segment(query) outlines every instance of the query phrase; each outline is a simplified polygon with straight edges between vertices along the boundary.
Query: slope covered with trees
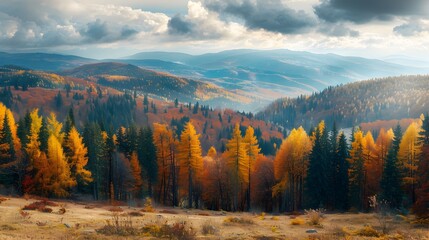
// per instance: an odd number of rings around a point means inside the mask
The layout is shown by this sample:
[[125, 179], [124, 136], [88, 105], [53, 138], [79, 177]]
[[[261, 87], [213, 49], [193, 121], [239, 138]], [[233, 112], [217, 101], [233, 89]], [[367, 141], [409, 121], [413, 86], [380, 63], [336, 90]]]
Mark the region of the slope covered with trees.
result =
[[313, 94], [309, 96], [303, 96], [296, 98], [284, 98], [276, 101], [257, 114], [257, 118], [273, 122], [290, 129], [301, 125], [307, 128], [314, 126], [321, 120], [325, 120], [328, 125], [332, 125], [335, 121], [339, 127], [348, 127], [355, 126], [365, 122], [372, 122], [378, 120], [385, 120], [409, 118], [418, 118], [420, 114], [428, 111], [429, 93], [429, 76], [408, 76], [392, 77], [358, 82], [334, 87], [330, 87], [318, 93]]
[[[64, 83], [64, 89], [30, 88], [25, 91], [5, 87], [2, 91], [8, 93], [10, 107], [0, 103], [0, 191], [8, 193], [29, 194], [65, 198], [85, 195], [97, 200], [124, 201], [138, 205], [143, 198], [148, 197], [163, 205], [240, 211], [259, 209], [266, 211], [293, 211], [310, 208], [322, 208], [342, 211], [349, 210], [366, 211], [371, 208], [368, 199], [374, 196], [387, 201], [390, 208], [411, 208], [419, 216], [427, 216], [427, 149], [427, 137], [429, 116], [422, 116], [402, 127], [398, 126], [393, 129], [379, 129], [374, 137], [373, 132], [355, 128], [348, 142], [344, 133], [337, 131], [337, 125], [321, 121], [315, 127], [307, 128], [302, 126], [292, 129], [289, 134], [269, 123], [255, 118], [252, 113], [248, 113], [214, 109], [198, 102], [162, 101], [131, 91], [119, 94], [111, 88], [103, 87], [95, 83], [88, 83], [81, 89], [68, 89]], [[423, 86], [416, 85], [414, 97]]]
[[148, 70], [129, 64], [107, 62], [85, 65], [77, 68], [65, 71], [61, 74], [71, 76], [86, 79], [102, 85], [122, 90], [126, 89], [154, 95], [172, 101], [177, 98], [187, 101], [193, 101], [197, 100], [211, 103], [211, 105], [222, 106], [227, 106], [233, 103], [237, 104], [241, 102], [247, 103], [251, 100], [247, 97], [233, 92], [227, 91], [213, 84], [196, 80], [179, 77], [169, 74]]

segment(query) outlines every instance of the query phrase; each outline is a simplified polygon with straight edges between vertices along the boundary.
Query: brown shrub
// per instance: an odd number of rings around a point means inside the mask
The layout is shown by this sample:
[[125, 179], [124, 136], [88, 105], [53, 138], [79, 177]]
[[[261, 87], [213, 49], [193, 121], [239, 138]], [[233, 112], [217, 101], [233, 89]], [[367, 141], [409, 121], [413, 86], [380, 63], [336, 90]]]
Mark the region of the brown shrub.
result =
[[213, 221], [209, 220], [205, 222], [204, 222], [202, 226], [200, 227], [202, 228], [201, 230], [204, 236], [205, 235], [217, 235], [219, 232], [219, 228]]
[[234, 223], [248, 225], [254, 224], [254, 223], [253, 219], [249, 218], [239, 217], [229, 217], [224, 220], [224, 223]]
[[52, 208], [46, 207], [49, 206], [57, 206], [59, 205], [55, 203], [50, 201], [44, 200], [40, 200], [42, 201], [37, 201], [27, 205], [22, 208], [22, 210], [32, 210], [32, 211], [36, 210], [41, 212], [50, 213], [53, 211]]

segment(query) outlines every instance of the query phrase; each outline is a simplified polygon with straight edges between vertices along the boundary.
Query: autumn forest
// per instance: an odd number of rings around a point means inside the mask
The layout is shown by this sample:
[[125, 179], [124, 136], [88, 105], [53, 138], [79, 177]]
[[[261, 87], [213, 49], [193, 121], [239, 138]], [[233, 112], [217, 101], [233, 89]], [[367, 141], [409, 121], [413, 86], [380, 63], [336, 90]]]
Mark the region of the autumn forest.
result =
[[[95, 115], [93, 119], [81, 125], [77, 125], [73, 108], [68, 109], [63, 121], [59, 121], [55, 113], [42, 116], [37, 108], [31, 110], [17, 120], [10, 108], [0, 104], [0, 181], [7, 191], [22, 195], [29, 194], [53, 198], [89, 198], [101, 201], [122, 201], [134, 205], [139, 204], [148, 197], [165, 206], [179, 206], [189, 208], [235, 211], [250, 211], [255, 209], [270, 212], [286, 212], [322, 208], [332, 211], [370, 211], [369, 198], [375, 196], [384, 201], [393, 209], [410, 209], [419, 216], [427, 216], [428, 192], [429, 116], [423, 114], [404, 129], [398, 125], [394, 128], [363, 132], [359, 127], [354, 128], [349, 136], [337, 128], [335, 122], [330, 126], [321, 121], [316, 127], [306, 129], [299, 127], [284, 133], [285, 137], [281, 143], [272, 143], [274, 150], [262, 150], [255, 130], [250, 123], [243, 127], [239, 121], [231, 125], [227, 139], [220, 147], [211, 146], [204, 152], [200, 141], [202, 133], [197, 131], [192, 119], [183, 119], [174, 125], [157, 122], [141, 127], [135, 125], [121, 126], [108, 125]], [[208, 107], [179, 103], [177, 99], [172, 108], [202, 114], [214, 111]], [[145, 95], [143, 103], [145, 113], [156, 111]], [[64, 108], [60, 91], [53, 100], [58, 108]], [[132, 106], [138, 98], [126, 94], [116, 100], [129, 99]], [[93, 115], [103, 107], [92, 108]], [[210, 120], [223, 122], [220, 113], [219, 118]], [[116, 119], [127, 119], [126, 115]]]

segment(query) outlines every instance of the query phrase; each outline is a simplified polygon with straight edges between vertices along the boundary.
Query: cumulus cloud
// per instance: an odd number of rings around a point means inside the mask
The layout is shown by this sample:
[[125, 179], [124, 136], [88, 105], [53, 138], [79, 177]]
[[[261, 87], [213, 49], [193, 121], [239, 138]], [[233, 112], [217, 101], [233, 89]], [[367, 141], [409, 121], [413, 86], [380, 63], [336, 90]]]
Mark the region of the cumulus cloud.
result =
[[179, 14], [171, 18], [168, 23], [168, 30], [169, 34], [175, 37], [181, 37], [190, 40], [202, 40], [215, 39], [230, 38], [236, 36], [245, 32], [245, 28], [240, 24], [233, 22], [226, 22], [221, 20], [216, 12], [210, 11], [206, 8], [205, 8], [201, 2], [189, 1], [188, 4], [188, 10], [187, 14], [183, 16]]
[[423, 32], [428, 32], [429, 30], [429, 25], [424, 23], [423, 21], [414, 19], [407, 22], [398, 26], [394, 27], [393, 31], [397, 34], [407, 37], [416, 35]]
[[281, 0], [226, 0], [222, 1], [216, 0], [206, 0], [202, 3], [210, 10], [229, 17], [236, 18], [244, 22], [245, 26], [250, 29], [263, 29], [267, 31], [285, 34], [292, 34], [308, 32], [316, 24], [316, 20], [304, 11], [300, 10], [295, 10], [286, 6]]
[[0, 1], [0, 45], [9, 48], [29, 48], [52, 47], [70, 45], [95, 44], [100, 43], [110, 43], [130, 39], [139, 34], [157, 34], [166, 31], [169, 17], [162, 13], [157, 13], [147, 12], [140, 9], [134, 9], [130, 7], [113, 5], [87, 3], [80, 0], [63, 1], [47, 0], [40, 0], [35, 5], [32, 1], [26, 0], [16, 0], [12, 1]]
[[366, 23], [375, 20], [387, 21], [397, 16], [428, 16], [429, 12], [429, 2], [426, 0], [322, 0], [318, 5], [314, 6], [314, 12], [319, 18], [329, 22], [348, 21], [354, 22], [360, 24]]

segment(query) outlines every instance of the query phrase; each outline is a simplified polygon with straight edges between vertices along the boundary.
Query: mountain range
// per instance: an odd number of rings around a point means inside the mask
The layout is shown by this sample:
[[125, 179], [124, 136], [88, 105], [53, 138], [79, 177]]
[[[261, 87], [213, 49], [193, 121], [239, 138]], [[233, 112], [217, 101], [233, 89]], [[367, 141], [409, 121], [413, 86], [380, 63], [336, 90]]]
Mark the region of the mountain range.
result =
[[[36, 53], [22, 53], [16, 54], [0, 53], [0, 65], [15, 65], [38, 70], [50, 71], [63, 75], [86, 78], [97, 76], [96, 81], [100, 81], [100, 76], [107, 75], [119, 75], [112, 73], [112, 69], [100, 63], [122, 63], [121, 76], [130, 77], [146, 81], [149, 71], [153, 81], [153, 77], [158, 74], [170, 79], [183, 80], [200, 86], [208, 84], [217, 90], [211, 91], [210, 104], [216, 107], [228, 107], [238, 110], [257, 111], [274, 100], [283, 97], [295, 97], [320, 91], [329, 86], [334, 86], [367, 79], [391, 76], [429, 73], [429, 66], [425, 67], [424, 63], [414, 65], [411, 59], [395, 57], [390, 58], [386, 61], [356, 57], [343, 56], [332, 54], [316, 54], [312, 53], [286, 50], [249, 50], [243, 49], [196, 55], [173, 52], [144, 52], [118, 59], [98, 60], [67, 55]], [[171, 92], [168, 98], [173, 100], [176, 96], [188, 101], [189, 94], [184, 86], [179, 92]], [[227, 94], [230, 100], [217, 102], [215, 93], [221, 93], [218, 99], [224, 99]], [[201, 95], [193, 99], [205, 99]], [[144, 83], [141, 90], [145, 92]], [[88, 73], [89, 69], [96, 74]], [[89, 68], [81, 68], [89, 64]], [[75, 74], [80, 71], [80, 75]]]

